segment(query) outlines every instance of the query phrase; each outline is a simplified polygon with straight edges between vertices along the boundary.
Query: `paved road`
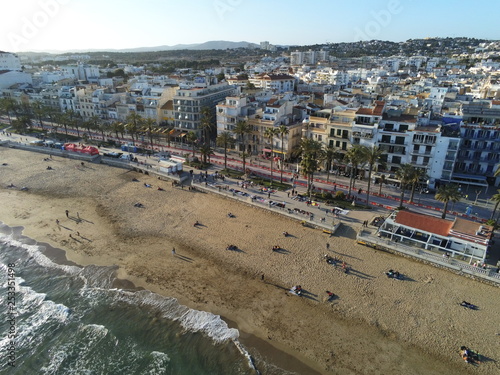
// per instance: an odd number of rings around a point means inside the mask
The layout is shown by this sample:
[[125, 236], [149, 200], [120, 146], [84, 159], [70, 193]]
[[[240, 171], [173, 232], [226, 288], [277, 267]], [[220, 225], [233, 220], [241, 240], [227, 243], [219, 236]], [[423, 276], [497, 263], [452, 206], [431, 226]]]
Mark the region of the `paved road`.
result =
[[[452, 219], [456, 216], [463, 216], [469, 210], [470, 214], [469, 218], [486, 220], [490, 217], [495, 204], [488, 199], [497, 192], [497, 188], [491, 187], [487, 190], [472, 186], [465, 186], [463, 192], [464, 198], [456, 203], [449, 202], [447, 218]], [[391, 185], [382, 185], [382, 196], [378, 195], [379, 185], [371, 183], [370, 204], [387, 209], [395, 208], [400, 204], [401, 189]], [[416, 191], [413, 203], [408, 202], [410, 194], [409, 190], [405, 194], [405, 206], [410, 207], [413, 211], [437, 216], [441, 215], [444, 204], [435, 200], [433, 194], [424, 194]], [[348, 193], [349, 178], [341, 175], [327, 174], [323, 172], [315, 175], [315, 190], [332, 192], [340, 190]], [[271, 164], [270, 160], [253, 156], [247, 160], [246, 167], [256, 174], [268, 178], [272, 175], [270, 170]], [[172, 142], [170, 148], [163, 144], [155, 144], [155, 149], [159, 151], [168, 151], [180, 155], [191, 153], [191, 146]], [[352, 193], [361, 203], [366, 202], [367, 180], [356, 180]], [[222, 150], [211, 156], [212, 165], [209, 169], [210, 174], [222, 170], [224, 163], [224, 158]], [[242, 163], [238, 156], [238, 152], [228, 152], [228, 165], [232, 168], [242, 170]], [[297, 164], [285, 164], [283, 177], [289, 182], [293, 175], [297, 170]], [[6, 139], [28, 143], [36, 138], [28, 136], [21, 136], [14, 134], [9, 137], [2, 134], [0, 139]], [[299, 192], [306, 192], [306, 181], [300, 174], [298, 179], [294, 180], [294, 185]], [[273, 180], [280, 180], [280, 172], [278, 164], [273, 162]], [[138, 155], [138, 159], [143, 162], [151, 163], [154, 159]], [[102, 141], [102, 134], [92, 133], [91, 138]], [[132, 139], [117, 139], [107, 136], [107, 140], [115, 140], [125, 143]], [[112, 148], [101, 148], [101, 152], [120, 151]], [[50, 123], [44, 123], [44, 129], [50, 128]], [[76, 135], [76, 130], [68, 129], [69, 133]], [[89, 133], [80, 129], [80, 134]], [[358, 194], [360, 188], [362, 193]]]

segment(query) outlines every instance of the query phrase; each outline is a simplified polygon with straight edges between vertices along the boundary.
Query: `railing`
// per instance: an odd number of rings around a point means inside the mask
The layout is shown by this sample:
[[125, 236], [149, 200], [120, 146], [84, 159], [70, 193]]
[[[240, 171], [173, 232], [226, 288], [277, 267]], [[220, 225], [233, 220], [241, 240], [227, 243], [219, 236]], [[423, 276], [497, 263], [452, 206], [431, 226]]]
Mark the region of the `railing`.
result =
[[400, 242], [396, 243], [387, 239], [383, 239], [366, 232], [368, 231], [361, 230], [357, 235], [357, 239], [358, 243], [362, 244], [382, 250], [399, 253], [425, 261], [429, 262], [437, 266], [446, 268], [459, 274], [466, 274], [470, 276], [474, 276], [486, 281], [498, 284], [500, 287], [500, 273], [498, 273], [493, 269], [489, 268], [485, 269], [464, 262], [453, 258], [444, 258], [444, 257], [414, 246], [409, 246]]

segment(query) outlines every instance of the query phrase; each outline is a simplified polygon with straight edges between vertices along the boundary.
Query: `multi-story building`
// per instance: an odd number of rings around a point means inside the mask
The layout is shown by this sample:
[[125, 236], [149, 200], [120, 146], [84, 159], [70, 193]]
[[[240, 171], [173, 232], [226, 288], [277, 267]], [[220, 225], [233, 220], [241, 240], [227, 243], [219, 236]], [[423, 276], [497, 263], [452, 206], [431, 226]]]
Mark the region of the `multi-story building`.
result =
[[174, 108], [174, 127], [178, 130], [186, 133], [193, 130], [200, 138], [201, 134], [201, 121], [202, 117], [201, 112], [204, 107], [211, 108], [215, 119], [215, 106], [229, 96], [234, 96], [240, 93], [240, 88], [235, 86], [231, 86], [226, 83], [219, 83], [221, 84], [212, 85], [205, 88], [197, 88], [181, 89], [177, 90], [176, 94], [173, 98]]
[[294, 92], [295, 82], [295, 78], [289, 75], [285, 74], [275, 75], [277, 74], [262, 74], [249, 78], [249, 82], [253, 84], [257, 88], [268, 90], [272, 90], [276, 94], [290, 92]]
[[460, 127], [460, 135], [462, 140], [458, 154], [458, 161], [455, 165], [453, 176], [453, 180], [473, 185], [482, 186], [489, 184], [499, 185], [498, 177], [495, 181], [494, 173], [498, 169], [500, 162], [500, 102], [488, 100], [481, 100], [464, 105], [462, 109], [463, 117], [463, 122]]
[[21, 71], [21, 64], [19, 59], [18, 56], [12, 53], [0, 51], [0, 71], [4, 70], [13, 71]]

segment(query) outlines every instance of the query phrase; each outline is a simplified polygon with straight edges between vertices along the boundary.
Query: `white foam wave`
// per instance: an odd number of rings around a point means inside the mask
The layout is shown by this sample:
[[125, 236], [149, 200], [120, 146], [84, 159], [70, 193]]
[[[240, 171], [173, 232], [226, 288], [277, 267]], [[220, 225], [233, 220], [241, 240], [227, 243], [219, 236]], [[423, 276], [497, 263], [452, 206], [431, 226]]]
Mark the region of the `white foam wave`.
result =
[[81, 267], [66, 265], [61, 265], [56, 263], [51, 260], [40, 251], [40, 246], [36, 245], [32, 245], [26, 244], [18, 240], [14, 239], [12, 235], [8, 234], [0, 234], [0, 242], [6, 245], [10, 246], [14, 246], [26, 250], [32, 259], [40, 265], [45, 267], [55, 269], [59, 269], [71, 275], [75, 275], [79, 273], [82, 269]]

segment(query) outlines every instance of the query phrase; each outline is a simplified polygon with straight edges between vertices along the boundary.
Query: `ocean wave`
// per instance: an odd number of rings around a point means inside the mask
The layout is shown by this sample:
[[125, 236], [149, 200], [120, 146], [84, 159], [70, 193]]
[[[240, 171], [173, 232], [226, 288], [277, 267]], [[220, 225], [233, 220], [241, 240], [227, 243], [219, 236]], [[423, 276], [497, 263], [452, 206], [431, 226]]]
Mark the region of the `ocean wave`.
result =
[[82, 268], [77, 266], [63, 265], [55, 263], [41, 252], [41, 247], [38, 245], [32, 245], [24, 243], [18, 239], [15, 239], [12, 234], [8, 234], [0, 233], [0, 242], [6, 246], [18, 248], [25, 250], [29, 256], [25, 261], [27, 262], [34, 261], [41, 266], [48, 268], [61, 270], [71, 275], [76, 275], [81, 272]]

